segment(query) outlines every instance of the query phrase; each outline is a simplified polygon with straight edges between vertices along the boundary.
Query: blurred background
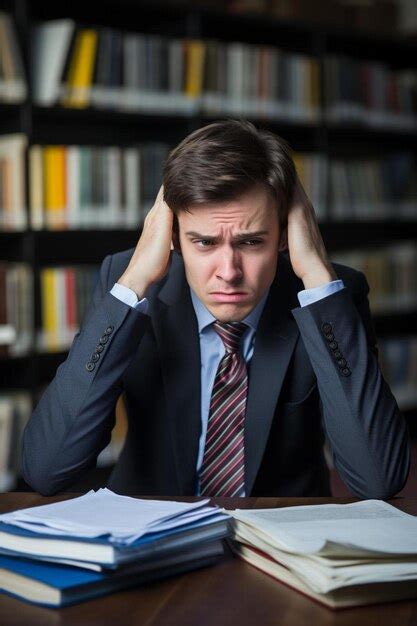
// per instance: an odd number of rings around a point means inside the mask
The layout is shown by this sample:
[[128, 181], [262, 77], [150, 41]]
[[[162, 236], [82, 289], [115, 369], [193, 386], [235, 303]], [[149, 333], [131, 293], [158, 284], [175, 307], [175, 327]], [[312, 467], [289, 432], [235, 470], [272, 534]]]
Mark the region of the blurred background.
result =
[[[245, 118], [284, 137], [291, 145], [298, 173], [314, 205], [330, 257], [366, 272], [382, 370], [407, 420], [413, 443], [413, 458], [409, 481], [400, 495], [417, 494], [417, 0], [249, 0], [193, 2], [169, 1], [101, 0], [98, 12], [92, 3], [76, 0], [65, 4], [54, 1], [0, 0], [0, 491], [28, 489], [19, 475], [20, 436], [33, 406], [63, 360], [82, 319], [97, 278], [98, 267], [106, 255], [135, 245], [144, 219], [159, 189], [163, 165], [169, 150], [192, 131], [218, 118]], [[111, 443], [99, 456], [97, 468], [76, 488], [82, 489], [104, 483], [123, 445], [126, 423], [121, 397]], [[336, 473], [326, 445], [326, 457], [331, 471], [333, 495], [351, 495]]]

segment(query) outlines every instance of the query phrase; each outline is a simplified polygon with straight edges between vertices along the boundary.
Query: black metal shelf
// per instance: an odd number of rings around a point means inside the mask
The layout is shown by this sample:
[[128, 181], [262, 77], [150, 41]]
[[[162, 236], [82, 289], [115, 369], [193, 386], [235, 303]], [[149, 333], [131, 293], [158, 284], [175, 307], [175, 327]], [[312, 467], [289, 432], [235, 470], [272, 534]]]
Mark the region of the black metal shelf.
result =
[[116, 230], [109, 230], [41, 231], [33, 231], [34, 241], [33, 253], [35, 267], [51, 265], [101, 263], [106, 255], [134, 247], [137, 243], [140, 235], [140, 230]]
[[402, 220], [386, 219], [367, 221], [349, 219], [349, 220], [325, 221], [320, 224], [320, 228], [326, 248], [329, 252], [333, 252], [345, 250], [368, 249], [385, 246], [398, 241], [412, 240], [417, 241], [417, 209], [416, 212], [416, 220]]
[[29, 144], [110, 145], [130, 146], [147, 141], [160, 141], [175, 145], [186, 135], [202, 125], [217, 120], [228, 118], [244, 118], [250, 120], [260, 127], [268, 129], [286, 138], [294, 150], [311, 151], [326, 151], [330, 154], [337, 153], [361, 154], [365, 152], [378, 153], [382, 142], [388, 150], [417, 150], [417, 129], [404, 129], [393, 127], [376, 127], [362, 123], [328, 123], [322, 120], [298, 122], [288, 118], [272, 119], [254, 115], [193, 113], [163, 113], [150, 111], [125, 111], [112, 108], [97, 108], [89, 107], [82, 109], [67, 108], [57, 105], [50, 107], [24, 104], [26, 105], [6, 105], [4, 117], [0, 106], [0, 133], [13, 132], [24, 132], [24, 117], [30, 120], [28, 136]]
[[322, 130], [318, 122], [302, 122], [298, 123], [288, 119], [278, 119], [274, 120], [253, 116], [206, 114], [198, 112], [193, 114], [141, 112], [130, 112], [113, 109], [99, 109], [90, 107], [83, 109], [74, 109], [57, 106], [50, 107], [32, 106], [32, 131], [29, 143], [36, 144], [122, 145], [131, 145], [146, 141], [162, 141], [175, 145], [187, 134], [204, 124], [229, 117], [245, 117], [260, 125], [286, 137], [293, 145], [294, 149], [298, 149], [305, 145], [308, 150], [317, 150], [319, 145], [318, 134]]
[[397, 311], [373, 314], [373, 319], [376, 333], [378, 337], [404, 335], [417, 335], [417, 307], [413, 309], [405, 311]]
[[[399, 49], [411, 55], [417, 53], [417, 41], [400, 34], [385, 34], [375, 31], [360, 30], [341, 25], [319, 23], [318, 16], [314, 24], [302, 20], [278, 18], [269, 13], [256, 11], [227, 11], [209, 5], [203, 0], [180, 0], [167, 2], [163, 0], [127, 0], [118, 0], [116, 13], [114, 9], [114, 0], [102, 0], [99, 12], [83, 0], [72, 0], [70, 8], [64, 3], [57, 3], [53, 0], [43, 0], [43, 2], [31, 2], [30, 11], [32, 19], [42, 20], [69, 17], [80, 19], [84, 22], [120, 24], [130, 30], [138, 30], [148, 27], [151, 21], [159, 23], [177, 18], [184, 21], [188, 16], [198, 17], [203, 24], [208, 23], [214, 28], [223, 29], [224, 23], [236, 41], [236, 34], [241, 33], [241, 37], [247, 38], [248, 32], [255, 29], [261, 32], [272, 31], [280, 35], [287, 33], [292, 37], [297, 35], [304, 36], [318, 35], [328, 38], [333, 45], [340, 48], [348, 43], [357, 47], [368, 45], [373, 47], [380, 56], [384, 50], [391, 50], [391, 54]], [[141, 20], [134, 20], [136, 13], [140, 14]]]
[[29, 138], [31, 144], [110, 145], [128, 146], [147, 141], [162, 141], [166, 143], [178, 143], [183, 136], [194, 130], [195, 123], [192, 116], [188, 115], [172, 114], [163, 115], [150, 112], [125, 112], [112, 109], [74, 109], [57, 106], [50, 107], [32, 106], [32, 130]]
[[34, 231], [30, 230], [21, 232], [0, 232], [0, 260], [30, 263], [35, 269], [44, 266], [52, 266], [72, 264], [99, 264], [107, 254], [127, 249], [135, 246], [141, 233], [139, 229], [88, 230], [46, 231], [48, 230]]
[[0, 357], [0, 389], [7, 389], [11, 388], [20, 389], [28, 389], [34, 394], [39, 387], [48, 383], [54, 377], [57, 367], [67, 358], [68, 351], [56, 353], [30, 353], [24, 356], [16, 357]]

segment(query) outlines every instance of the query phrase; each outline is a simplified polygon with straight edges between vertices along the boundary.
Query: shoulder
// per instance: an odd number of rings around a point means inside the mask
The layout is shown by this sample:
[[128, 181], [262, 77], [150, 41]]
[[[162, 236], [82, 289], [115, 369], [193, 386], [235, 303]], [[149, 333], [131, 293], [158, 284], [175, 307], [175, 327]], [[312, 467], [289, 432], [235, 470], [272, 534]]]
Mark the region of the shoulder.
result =
[[126, 269], [133, 255], [135, 248], [131, 248], [126, 250], [112, 254], [107, 255], [102, 262], [101, 267], [101, 273], [109, 288], [119, 279]]

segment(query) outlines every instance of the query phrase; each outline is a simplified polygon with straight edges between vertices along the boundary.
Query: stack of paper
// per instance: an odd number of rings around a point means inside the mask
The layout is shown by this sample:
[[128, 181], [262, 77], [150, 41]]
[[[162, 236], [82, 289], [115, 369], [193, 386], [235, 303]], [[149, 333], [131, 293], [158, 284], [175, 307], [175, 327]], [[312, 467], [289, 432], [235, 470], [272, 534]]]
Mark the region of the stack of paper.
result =
[[227, 511], [234, 517], [233, 549], [243, 559], [274, 577], [332, 608], [337, 608], [417, 597], [417, 519], [382, 501], [376, 500], [367, 500], [351, 504], [291, 507], [276, 509], [243, 510]]
[[222, 541], [228, 534], [228, 517], [216, 507], [208, 506], [208, 500], [190, 503], [138, 499], [118, 495], [105, 488], [96, 492], [92, 491], [83, 496], [57, 503], [11, 512], [0, 516], [0, 556], [0, 583], [0, 589], [30, 601], [55, 606], [61, 606], [112, 591], [214, 563], [224, 554]]

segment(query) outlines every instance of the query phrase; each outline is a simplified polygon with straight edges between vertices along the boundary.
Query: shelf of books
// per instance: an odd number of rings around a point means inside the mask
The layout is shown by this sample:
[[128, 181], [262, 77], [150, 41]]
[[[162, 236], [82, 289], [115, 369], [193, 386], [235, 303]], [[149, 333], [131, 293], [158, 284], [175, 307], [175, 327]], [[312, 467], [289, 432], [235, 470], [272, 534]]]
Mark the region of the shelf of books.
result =
[[[170, 150], [191, 131], [218, 118], [246, 118], [285, 137], [290, 143], [299, 175], [315, 209], [331, 259], [360, 269], [367, 275], [383, 370], [403, 410], [413, 415], [417, 410], [417, 329], [415, 323], [417, 308], [417, 43], [396, 37], [374, 37], [293, 20], [232, 14], [197, 3], [142, 2], [140, 21], [136, 17], [134, 1], [118, 2], [117, 11], [105, 10], [99, 14], [86, 3], [75, 0], [70, 5], [22, 0], [0, 1], [0, 490], [14, 487], [18, 473], [20, 434], [35, 402], [64, 358], [82, 321], [104, 256], [136, 245], [143, 221], [159, 189], [164, 162]], [[126, 419], [119, 416], [111, 445], [100, 455], [100, 464], [114, 463], [123, 441]], [[121, 401], [117, 415], [124, 413]]]

